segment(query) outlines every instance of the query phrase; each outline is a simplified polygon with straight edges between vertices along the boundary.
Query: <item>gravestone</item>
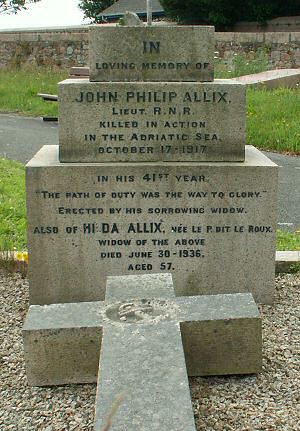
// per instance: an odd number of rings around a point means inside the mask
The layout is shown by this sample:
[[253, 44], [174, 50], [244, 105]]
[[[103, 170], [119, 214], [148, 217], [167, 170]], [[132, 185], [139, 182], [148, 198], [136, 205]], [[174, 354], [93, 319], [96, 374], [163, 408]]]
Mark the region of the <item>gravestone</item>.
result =
[[90, 81], [115, 81], [119, 82], [126, 81], [213, 81], [214, 77], [213, 59], [214, 55], [214, 28], [210, 26], [150, 26], [138, 27], [107, 25], [95, 25], [90, 27], [90, 44], [89, 49]]
[[147, 431], [196, 431], [194, 422], [187, 375], [205, 375], [255, 373], [261, 371], [261, 322], [258, 310], [251, 294], [238, 294], [185, 297], [175, 297], [170, 273], [139, 276], [111, 277], [107, 281], [106, 302], [57, 304], [41, 306], [31, 305], [23, 330], [26, 367], [29, 384], [39, 386], [91, 382], [97, 380], [97, 369], [101, 345], [101, 354], [98, 379], [95, 420], [95, 431], [104, 430], [111, 412], [119, 399], [119, 405], [113, 417], [110, 429], [114, 431], [134, 430]]
[[106, 82], [90, 82], [86, 79], [76, 80], [70, 79], [59, 85], [60, 114], [59, 138], [60, 142], [60, 162], [110, 162], [199, 161], [245, 161], [245, 86], [230, 80], [219, 80], [209, 83], [186, 83], [182, 82], [172, 83], [135, 83], [120, 82], [113, 84], [112, 91]]
[[276, 211], [277, 201], [277, 166], [256, 149], [245, 145], [245, 86], [229, 80], [213, 80], [213, 27], [186, 27], [176, 26], [164, 27], [152, 25], [139, 27], [121, 26], [92, 26], [90, 32], [90, 80], [67, 80], [59, 84], [60, 123], [59, 146], [45, 146], [27, 165], [27, 192], [30, 299], [31, 304], [45, 304], [104, 300], [107, 276], [172, 272], [176, 295], [201, 295], [251, 292], [257, 302], [272, 303], [274, 291]]

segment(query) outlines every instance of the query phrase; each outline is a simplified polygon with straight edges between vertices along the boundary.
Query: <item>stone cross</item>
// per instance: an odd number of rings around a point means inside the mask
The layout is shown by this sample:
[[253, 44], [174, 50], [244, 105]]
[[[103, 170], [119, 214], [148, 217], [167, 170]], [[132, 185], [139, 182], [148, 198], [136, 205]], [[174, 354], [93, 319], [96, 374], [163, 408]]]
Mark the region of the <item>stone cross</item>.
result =
[[152, 0], [147, 0], [147, 25], [150, 26], [152, 25]]
[[[251, 294], [228, 294], [187, 297], [175, 297], [171, 274], [151, 274], [140, 276], [109, 277], [107, 282], [106, 301], [58, 304], [42, 306], [31, 305], [23, 330], [26, 367], [29, 384], [38, 386], [92, 382], [98, 378], [98, 387], [96, 400], [95, 431], [107, 429], [111, 431], [195, 431], [195, 427], [187, 376], [255, 373], [261, 371], [261, 322], [258, 310]], [[99, 375], [98, 370], [100, 346], [101, 352]]]

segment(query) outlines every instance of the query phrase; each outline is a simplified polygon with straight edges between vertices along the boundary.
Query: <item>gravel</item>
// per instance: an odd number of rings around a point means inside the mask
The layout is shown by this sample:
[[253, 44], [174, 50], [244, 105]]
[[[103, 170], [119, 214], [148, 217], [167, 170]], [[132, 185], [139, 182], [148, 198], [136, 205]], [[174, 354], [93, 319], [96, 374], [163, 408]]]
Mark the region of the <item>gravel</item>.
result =
[[[264, 346], [263, 359], [263, 372], [256, 376], [247, 376], [190, 378], [190, 384], [195, 416], [197, 431], [296, 431], [300, 429], [300, 274], [287, 274], [276, 277], [276, 298], [274, 306], [262, 306]], [[93, 430], [94, 403], [96, 391], [96, 385], [73, 385], [51, 388], [31, 388], [27, 386], [23, 359], [21, 329], [28, 306], [28, 281], [17, 274], [7, 275], [0, 271], [0, 287], [2, 308], [0, 318], [0, 342], [2, 347], [0, 356], [1, 384], [0, 431], [34, 431]]]

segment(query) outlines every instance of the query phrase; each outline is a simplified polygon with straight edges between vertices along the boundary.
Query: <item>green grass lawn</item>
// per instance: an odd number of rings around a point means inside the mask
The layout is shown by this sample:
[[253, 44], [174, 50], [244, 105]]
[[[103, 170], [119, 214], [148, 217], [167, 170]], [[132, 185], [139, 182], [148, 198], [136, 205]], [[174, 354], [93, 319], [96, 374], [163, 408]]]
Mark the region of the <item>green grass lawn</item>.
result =
[[55, 71], [43, 68], [36, 68], [29, 70], [0, 70], [0, 112], [4, 112], [17, 113], [22, 115], [35, 116], [49, 115], [50, 116], [57, 116], [58, 107], [56, 102], [46, 102], [36, 95], [40, 93], [57, 94], [57, 83], [68, 77], [68, 71]]
[[277, 232], [277, 250], [283, 250], [300, 251], [300, 231], [296, 231], [295, 233], [286, 232], [279, 230]]
[[[272, 90], [248, 88], [247, 93], [247, 143], [263, 150], [296, 154], [300, 154], [300, 87], [293, 89], [280, 88]], [[226, 65], [223, 61], [216, 60], [215, 71], [216, 78], [228, 78], [261, 72], [268, 69], [268, 59], [264, 51], [260, 50], [252, 60], [247, 59], [244, 55], [236, 55], [230, 63]]]
[[270, 91], [266, 90], [247, 89], [247, 143], [255, 146], [260, 149], [288, 153], [300, 154], [300, 88], [294, 89], [287, 89], [281, 88]]
[[0, 250], [22, 250], [26, 248], [26, 221], [25, 198], [25, 169], [23, 165], [17, 162], [6, 160], [0, 158], [0, 243]]

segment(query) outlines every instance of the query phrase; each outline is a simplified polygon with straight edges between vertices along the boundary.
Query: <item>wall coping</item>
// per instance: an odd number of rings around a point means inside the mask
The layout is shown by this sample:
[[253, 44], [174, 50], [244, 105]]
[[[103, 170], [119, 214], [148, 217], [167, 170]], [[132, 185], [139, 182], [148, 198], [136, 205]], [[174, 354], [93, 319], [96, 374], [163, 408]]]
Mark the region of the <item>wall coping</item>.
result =
[[[215, 42], [240, 42], [244, 43], [251, 42], [249, 43], [258, 42], [263, 43], [265, 42], [269, 43], [273, 41], [273, 43], [289, 43], [300, 39], [300, 31], [285, 31], [281, 32], [215, 32]], [[30, 28], [0, 29], [1, 41], [5, 40], [5, 35], [18, 35], [21, 41], [21, 34], [25, 34], [68, 33], [72, 34], [79, 33], [88, 33], [89, 24], [85, 24], [79, 26], [45, 27], [41, 28], [37, 27]]]
[[85, 25], [77, 26], [71, 26], [45, 27], [20, 28], [4, 29], [0, 29], [0, 33], [14, 34], [17, 33], [49, 33], [74, 32], [87, 32], [89, 25], [87, 24], [83, 24]]

